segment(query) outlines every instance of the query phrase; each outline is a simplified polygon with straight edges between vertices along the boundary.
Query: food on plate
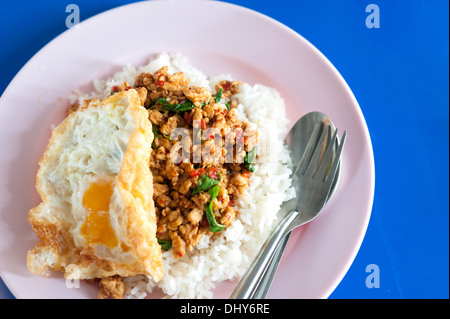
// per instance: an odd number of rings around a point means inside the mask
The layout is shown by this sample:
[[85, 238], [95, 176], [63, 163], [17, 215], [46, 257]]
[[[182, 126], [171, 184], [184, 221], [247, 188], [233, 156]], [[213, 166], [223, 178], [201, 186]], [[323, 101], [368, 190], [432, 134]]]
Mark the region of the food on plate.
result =
[[[149, 118], [153, 126], [154, 135], [152, 160], [150, 164], [154, 180], [154, 197], [158, 224], [157, 236], [165, 251], [172, 248], [174, 258], [181, 258], [197, 244], [203, 234], [211, 236], [222, 232], [226, 227], [230, 226], [238, 213], [234, 203], [237, 196], [245, 191], [249, 184], [249, 179], [254, 170], [257, 139], [257, 131], [248, 128], [248, 123], [239, 120], [236, 116], [237, 101], [232, 97], [239, 92], [239, 86], [242, 82], [222, 80], [216, 85], [212, 93], [207, 87], [191, 86], [181, 71], [168, 75], [168, 66], [164, 66], [153, 73], [142, 73], [136, 77], [134, 86], [138, 89], [145, 88], [148, 94], [144, 106], [149, 109]], [[173, 155], [173, 149], [182, 142], [177, 132], [186, 132], [187, 139], [182, 153], [176, 159]], [[216, 151], [218, 156], [213, 158]]]
[[[46, 275], [51, 271], [63, 271], [66, 278], [83, 279], [107, 278], [115, 276], [125, 277], [141, 274], [147, 275], [158, 281], [163, 277], [163, 270], [161, 249], [156, 237], [156, 216], [152, 197], [153, 191], [152, 175], [149, 169], [149, 164], [153, 135], [147, 111], [142, 105], [138, 91], [130, 89], [108, 97], [102, 101], [95, 99], [87, 100], [76, 110], [71, 112], [58, 127], [54, 129], [48, 146], [40, 162], [36, 186], [43, 202], [29, 212], [28, 219], [39, 240], [35, 247], [29, 251], [27, 258], [28, 267], [32, 273]], [[139, 93], [146, 94], [142, 88]]]
[[181, 55], [163, 53], [150, 59], [149, 63], [138, 68], [129, 65], [106, 80], [93, 80], [94, 91], [90, 93], [75, 91], [67, 118], [55, 130], [42, 160], [36, 184], [44, 202], [29, 212], [29, 219], [40, 240], [28, 257], [29, 268], [34, 273], [44, 274], [51, 270], [64, 271], [69, 279], [73, 274], [72, 267], [83, 274], [80, 278], [98, 279], [101, 287], [99, 298], [144, 298], [160, 292], [170, 298], [212, 298], [216, 283], [237, 278], [243, 274], [273, 226], [281, 204], [295, 195], [290, 179], [292, 164], [283, 139], [288, 122], [283, 101], [277, 91], [261, 84], [249, 85], [224, 74], [208, 77], [193, 66]]

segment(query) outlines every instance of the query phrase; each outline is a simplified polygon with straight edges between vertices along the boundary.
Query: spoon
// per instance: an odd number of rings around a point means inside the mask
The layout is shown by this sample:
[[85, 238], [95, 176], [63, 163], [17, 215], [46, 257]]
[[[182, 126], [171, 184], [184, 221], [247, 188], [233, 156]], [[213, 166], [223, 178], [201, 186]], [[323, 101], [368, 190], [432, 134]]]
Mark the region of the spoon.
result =
[[[330, 127], [329, 134], [326, 145], [327, 145], [335, 131], [335, 127], [325, 114], [318, 112], [312, 112], [307, 114], [297, 121], [288, 134], [285, 139], [285, 143], [289, 150], [294, 166], [299, 163], [304, 152], [310, 136], [311, 136], [316, 125], [322, 123], [323, 129], [327, 123]], [[264, 299], [269, 290], [275, 274], [281, 260], [282, 255], [286, 247], [290, 234], [289, 232], [280, 243], [278, 247], [264, 273], [258, 285], [250, 295], [250, 298], [255, 299]], [[340, 163], [327, 200], [328, 201], [330, 199], [334, 192], [339, 179], [340, 167]], [[288, 212], [292, 209], [289, 205], [282, 205], [281, 209], [278, 215], [280, 220], [284, 218]], [[338, 140], [334, 147], [333, 152], [337, 151]], [[232, 297], [237, 295], [233, 293]]]

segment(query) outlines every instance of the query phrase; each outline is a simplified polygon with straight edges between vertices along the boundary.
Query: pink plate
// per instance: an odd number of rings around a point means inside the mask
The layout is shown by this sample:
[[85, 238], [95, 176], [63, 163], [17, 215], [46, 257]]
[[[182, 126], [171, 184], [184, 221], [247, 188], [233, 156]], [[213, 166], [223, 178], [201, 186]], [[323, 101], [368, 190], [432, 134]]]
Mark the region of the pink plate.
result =
[[[135, 65], [144, 64], [151, 55], [164, 51], [182, 53], [195, 66], [207, 74], [230, 73], [236, 79], [251, 83], [260, 83], [276, 88], [285, 100], [292, 125], [302, 115], [310, 111], [321, 111], [328, 115], [340, 130], [347, 130], [349, 134], [343, 156], [341, 177], [339, 187], [323, 213], [315, 221], [293, 232], [268, 298], [327, 298], [340, 282], [353, 261], [362, 242], [370, 217], [374, 192], [374, 162], [370, 137], [363, 115], [353, 94], [337, 70], [315, 47], [295, 32], [271, 18], [245, 8], [216, 1], [146, 1], [120, 7], [100, 14], [63, 33], [37, 53], [23, 68], [10, 84], [0, 100], [1, 153], [0, 158], [0, 274], [16, 298], [96, 298], [97, 288], [85, 283], [78, 288], [67, 288], [65, 280], [60, 276], [45, 279], [29, 274], [26, 265], [26, 252], [35, 245], [36, 239], [26, 219], [28, 210], [40, 202], [34, 186], [38, 162], [44, 151], [49, 137], [51, 125], [61, 121], [69, 104], [68, 97], [75, 88], [89, 89], [92, 79], [109, 76], [129, 62]], [[217, 298], [228, 298], [237, 282], [219, 283], [214, 291]], [[165, 22], [170, 14], [170, 26]]]

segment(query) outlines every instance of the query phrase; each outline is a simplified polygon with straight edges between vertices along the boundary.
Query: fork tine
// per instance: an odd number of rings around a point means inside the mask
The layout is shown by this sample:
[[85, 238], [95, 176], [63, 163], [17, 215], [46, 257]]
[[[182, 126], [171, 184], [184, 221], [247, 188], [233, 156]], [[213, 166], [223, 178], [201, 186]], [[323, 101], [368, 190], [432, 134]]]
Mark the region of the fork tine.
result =
[[[308, 164], [314, 150], [313, 148], [316, 140], [317, 140], [317, 134], [318, 134], [321, 123], [317, 123], [314, 128], [304, 152], [301, 159], [294, 172], [293, 175], [296, 175], [297, 171], [301, 168], [305, 167]], [[303, 174], [304, 170], [303, 168], [303, 172], [300, 172], [300, 174]]]
[[339, 146], [332, 164], [328, 175], [325, 180], [326, 181], [331, 183], [334, 180], [337, 169], [340, 159], [343, 148], [346, 140], [347, 134], [347, 133], [345, 130], [342, 136], [341, 141]]
[[328, 144], [324, 155], [320, 164], [319, 168], [317, 172], [314, 176], [314, 178], [318, 176], [319, 177], [324, 181], [329, 168], [331, 163], [330, 162], [331, 157], [333, 153], [333, 149], [337, 140], [338, 128], [336, 128], [334, 133], [333, 136]]
[[322, 152], [325, 139], [328, 135], [330, 127], [329, 125], [326, 125], [323, 131], [319, 141], [314, 151], [313, 157], [312, 157], [310, 162], [309, 163], [306, 167], [304, 173], [305, 175], [312, 176], [317, 170], [320, 157], [320, 156]]

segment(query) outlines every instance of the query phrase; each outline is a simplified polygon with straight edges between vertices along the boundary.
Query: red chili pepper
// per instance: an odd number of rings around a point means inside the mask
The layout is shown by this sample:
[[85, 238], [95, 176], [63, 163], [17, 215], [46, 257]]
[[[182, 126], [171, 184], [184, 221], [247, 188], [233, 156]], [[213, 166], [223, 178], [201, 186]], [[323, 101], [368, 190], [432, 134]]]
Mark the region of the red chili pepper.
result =
[[193, 177], [198, 176], [204, 173], [204, 168], [201, 168], [194, 170], [190, 173], [190, 177]]
[[209, 177], [213, 179], [218, 180], [218, 169], [214, 167], [210, 169], [208, 173]]
[[190, 174], [191, 179], [192, 178], [195, 177], [199, 175], [199, 171], [197, 170], [193, 170]]
[[111, 88], [111, 92], [118, 92], [120, 90], [118, 86], [112, 86]]
[[132, 87], [131, 86], [127, 86], [125, 89], [125, 91], [129, 91], [127, 90], [132, 89]]
[[155, 84], [157, 85], [155, 86], [164, 86], [165, 85], [165, 81], [159, 80], [158, 81], [157, 80]]
[[223, 84], [221, 84], [221, 85], [224, 91], [228, 91], [230, 88], [231, 84], [227, 82]]
[[242, 174], [248, 179], [250, 178], [252, 174], [250, 173], [252, 172], [247, 171]]
[[210, 135], [209, 137], [210, 139], [214, 139], [216, 137], [214, 135]]
[[206, 128], [206, 124], [204, 120], [205, 119], [201, 119], [201, 127], [204, 131]]

